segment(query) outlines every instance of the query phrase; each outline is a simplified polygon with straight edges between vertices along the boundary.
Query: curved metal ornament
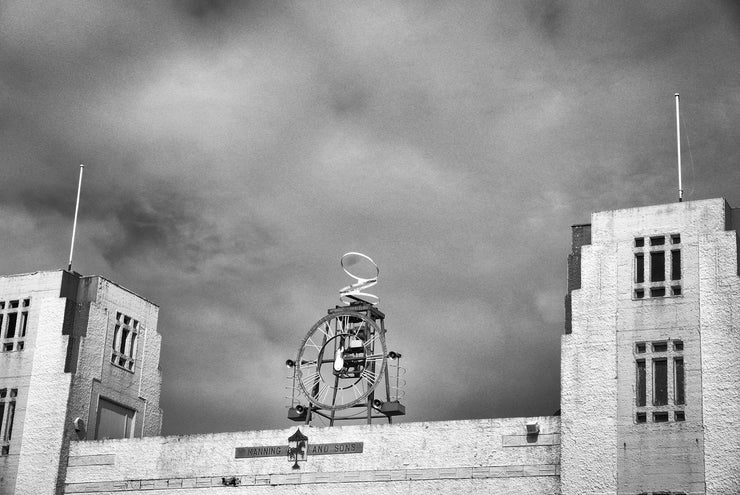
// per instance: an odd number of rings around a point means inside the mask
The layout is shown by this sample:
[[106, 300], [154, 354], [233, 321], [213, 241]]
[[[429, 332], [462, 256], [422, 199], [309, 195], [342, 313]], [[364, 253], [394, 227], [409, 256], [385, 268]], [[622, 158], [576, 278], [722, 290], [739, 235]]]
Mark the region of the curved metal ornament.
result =
[[[345, 273], [357, 281], [353, 284], [340, 289], [340, 301], [345, 304], [350, 305], [358, 300], [373, 304], [379, 303], [379, 297], [362, 291], [377, 284], [379, 269], [376, 263], [368, 256], [358, 252], [348, 252], [342, 256], [340, 263]], [[370, 272], [374, 271], [375, 275], [370, 277], [360, 276], [350, 271], [349, 267], [358, 263], [365, 264], [365, 268], [370, 268]]]
[[346, 409], [366, 400], [380, 383], [385, 369], [387, 353], [384, 334], [380, 327], [370, 318], [360, 313], [347, 310], [327, 315], [314, 324], [302, 341], [296, 363], [298, 384], [302, 392], [311, 403], [320, 408], [337, 410]]

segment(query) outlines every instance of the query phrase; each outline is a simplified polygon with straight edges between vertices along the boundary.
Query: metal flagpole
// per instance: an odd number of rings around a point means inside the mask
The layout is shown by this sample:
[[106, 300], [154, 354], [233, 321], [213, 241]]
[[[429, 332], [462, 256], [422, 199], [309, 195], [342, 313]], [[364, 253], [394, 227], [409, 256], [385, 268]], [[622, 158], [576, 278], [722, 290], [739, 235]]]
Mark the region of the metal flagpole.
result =
[[71, 271], [74, 245], [76, 231], [76, 227], [79, 207], [81, 186], [82, 178], [83, 175], [84, 165], [80, 163], [80, 168], [78, 188], [77, 195], [75, 212], [70, 250], [70, 254], [68, 266], [68, 271]]
[[676, 115], [677, 148], [678, 168], [679, 201], [682, 202], [683, 196], [682, 180], [681, 165], [681, 150], [680, 127], [679, 104], [679, 93], [675, 93]]

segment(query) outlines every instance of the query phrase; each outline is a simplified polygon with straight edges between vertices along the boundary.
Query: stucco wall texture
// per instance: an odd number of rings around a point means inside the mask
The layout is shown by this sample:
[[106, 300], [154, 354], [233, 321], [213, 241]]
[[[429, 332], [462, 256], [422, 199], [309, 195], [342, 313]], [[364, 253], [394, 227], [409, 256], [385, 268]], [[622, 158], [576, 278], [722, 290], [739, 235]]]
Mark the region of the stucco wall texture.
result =
[[[740, 415], [740, 281], [738, 273], [740, 211], [731, 209], [722, 198], [594, 213], [591, 224], [576, 226], [569, 268], [566, 332], [561, 345], [561, 417], [514, 418], [322, 428], [299, 426], [312, 444], [362, 442], [362, 453], [309, 456], [296, 471], [286, 457], [237, 458], [236, 448], [285, 445], [297, 426], [282, 430], [157, 437], [163, 416], [158, 403], [161, 380], [158, 364], [161, 339], [156, 330], [158, 307], [105, 279], [52, 271], [0, 278], [0, 299], [31, 297], [26, 350], [0, 353], [0, 388], [18, 388], [16, 422], [9, 455], [0, 456], [0, 494], [102, 493], [231, 493], [236, 488], [245, 493], [360, 493], [642, 494], [646, 493], [721, 494], [740, 493], [740, 433], [735, 426]], [[101, 396], [136, 410], [134, 436], [145, 438], [94, 441], [97, 404]], [[112, 333], [117, 311], [143, 322], [134, 373], [111, 365]], [[652, 266], [652, 250], [665, 250], [665, 282], [649, 280], [640, 282], [636, 268], [644, 261]], [[658, 362], [665, 361], [665, 398], [658, 400]], [[526, 436], [527, 422], [540, 425], [538, 436]], [[680, 253], [680, 278], [674, 279], [672, 262]], [[71, 424], [79, 416], [87, 426], [77, 433]], [[664, 238], [665, 248], [652, 244], [651, 237]], [[666, 295], [649, 291], [657, 285], [665, 285]], [[644, 406], [637, 400], [643, 385], [646, 389]], [[678, 376], [684, 376], [684, 387], [677, 385]], [[644, 368], [644, 386], [637, 377]]]
[[[99, 394], [136, 410], [135, 435], [157, 435], [161, 430], [159, 350], [161, 339], [156, 330], [158, 308], [150, 302], [100, 277], [83, 277], [60, 270], [0, 277], [0, 300], [29, 299], [27, 332], [23, 350], [0, 353], [0, 388], [17, 388], [16, 412], [8, 455], [0, 456], [0, 495], [16, 493], [31, 494], [53, 494], [62, 492], [67, 464], [67, 449], [71, 440], [93, 438]], [[111, 365], [112, 332], [116, 311], [122, 311], [141, 320], [144, 335], [139, 338], [135, 373]], [[80, 431], [76, 431], [72, 423], [75, 418], [82, 419]]]
[[[233, 493], [234, 487], [224, 485], [224, 478], [236, 478], [242, 489], [249, 487], [249, 493], [336, 493], [350, 490], [357, 494], [446, 493], [555, 494], [559, 492], [559, 417], [536, 417], [419, 423], [383, 424], [322, 428], [299, 426], [310, 444], [350, 442], [363, 442], [362, 453], [310, 456], [296, 471], [286, 457], [235, 458], [236, 447], [286, 445], [297, 427], [280, 430], [85, 442], [74, 442], [71, 447], [67, 475], [66, 493], [151, 493], [204, 494]], [[539, 423], [541, 433], [535, 437], [526, 437], [526, 423]]]
[[[561, 378], [562, 436], [561, 474], [562, 494], [599, 493], [646, 493], [659, 492], [719, 494], [740, 493], [740, 434], [731, 426], [740, 413], [740, 343], [737, 235], [732, 210], [723, 199], [708, 200], [604, 212], [592, 215], [592, 244], [581, 247], [581, 289], [572, 291], [572, 333], [562, 336]], [[681, 250], [681, 280], [666, 280], [669, 292], [666, 297], [636, 296], [635, 238], [650, 242], [650, 236], [666, 236], [666, 250]], [[650, 392], [653, 388], [651, 343], [664, 341], [670, 350], [676, 341], [683, 346], [679, 354], [662, 353], [660, 359], [668, 357], [669, 369], [675, 356], [683, 359], [685, 372], [685, 405], [676, 399], [675, 382], [668, 384], [668, 405], [654, 404]], [[645, 407], [637, 408], [636, 359], [646, 360], [648, 395]], [[667, 412], [668, 421], [655, 422], [653, 412]], [[645, 412], [645, 423], [636, 421], [637, 411]], [[680, 286], [681, 294], [672, 295], [670, 285]], [[685, 420], [676, 420], [676, 411], [685, 413]], [[681, 235], [675, 246], [669, 235]], [[637, 351], [638, 342], [644, 343], [647, 350]]]
[[[57, 482], [57, 470], [60, 465], [66, 406], [72, 376], [63, 372], [65, 355], [59, 349], [66, 349], [66, 337], [62, 335], [65, 307], [65, 300], [60, 298], [61, 272], [41, 272], [34, 274], [0, 278], [0, 299], [5, 300], [30, 298], [28, 328], [24, 351], [0, 353], [0, 388], [18, 388], [18, 393], [12, 438], [7, 456], [0, 457], [0, 494], [25, 493], [16, 486], [16, 481], [33, 480], [34, 485], [41, 487], [48, 493], [52, 493]], [[35, 493], [32, 487], [27, 493]]]

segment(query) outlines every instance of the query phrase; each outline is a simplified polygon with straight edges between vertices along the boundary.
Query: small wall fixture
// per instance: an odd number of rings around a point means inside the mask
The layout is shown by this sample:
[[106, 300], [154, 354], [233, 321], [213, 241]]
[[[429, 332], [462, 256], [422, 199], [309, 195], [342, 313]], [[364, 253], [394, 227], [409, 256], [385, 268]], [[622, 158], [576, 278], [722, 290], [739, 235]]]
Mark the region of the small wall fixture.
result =
[[527, 435], [538, 435], [540, 432], [540, 428], [538, 423], [537, 422], [533, 422], [531, 423], [527, 423], [526, 425], [526, 429]]
[[74, 429], [78, 432], [84, 429], [84, 421], [82, 418], [78, 417], [73, 420]]

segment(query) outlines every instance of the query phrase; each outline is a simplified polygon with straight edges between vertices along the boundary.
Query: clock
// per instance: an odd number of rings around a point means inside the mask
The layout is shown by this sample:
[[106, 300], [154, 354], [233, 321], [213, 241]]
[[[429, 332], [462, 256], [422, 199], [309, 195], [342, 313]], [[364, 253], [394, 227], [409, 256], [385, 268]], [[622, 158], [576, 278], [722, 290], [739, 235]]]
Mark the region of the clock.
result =
[[340, 309], [333, 311], [313, 325], [301, 343], [296, 362], [296, 378], [301, 391], [316, 408], [331, 410], [341, 410], [360, 404], [364, 405], [371, 396], [383, 377], [383, 372], [386, 368], [386, 348], [384, 330], [376, 324], [374, 320], [364, 314], [347, 309]]

